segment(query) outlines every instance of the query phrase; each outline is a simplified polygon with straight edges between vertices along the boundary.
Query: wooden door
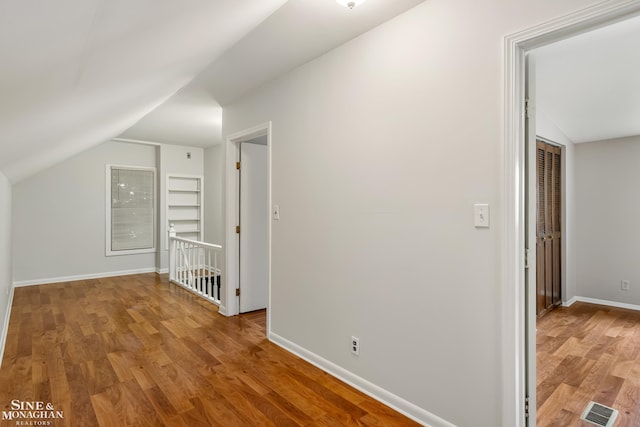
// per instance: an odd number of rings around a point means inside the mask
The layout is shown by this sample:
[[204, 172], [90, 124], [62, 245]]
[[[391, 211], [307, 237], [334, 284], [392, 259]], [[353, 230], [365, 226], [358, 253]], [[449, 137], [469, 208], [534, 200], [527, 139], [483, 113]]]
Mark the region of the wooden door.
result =
[[561, 171], [562, 158], [561, 148], [538, 140], [536, 152], [537, 189], [536, 274], [537, 300], [536, 305], [536, 314], [541, 316], [561, 303], [561, 241], [562, 237], [561, 218], [562, 194]]

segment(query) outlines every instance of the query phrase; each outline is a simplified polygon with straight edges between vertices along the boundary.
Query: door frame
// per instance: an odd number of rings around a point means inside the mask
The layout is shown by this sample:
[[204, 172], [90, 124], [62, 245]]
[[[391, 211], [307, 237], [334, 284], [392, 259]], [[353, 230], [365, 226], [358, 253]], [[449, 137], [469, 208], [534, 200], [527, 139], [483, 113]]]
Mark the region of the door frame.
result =
[[[530, 419], [525, 418], [525, 400], [528, 396], [527, 381], [528, 368], [535, 368], [535, 359], [528, 358], [526, 342], [527, 332], [535, 331], [535, 314], [526, 311], [525, 250], [526, 225], [525, 220], [526, 179], [525, 93], [526, 77], [525, 55], [527, 51], [640, 14], [640, 3], [636, 0], [617, 0], [602, 2], [506, 36], [503, 40], [503, 75], [504, 87], [503, 122], [504, 126], [503, 143], [503, 202], [502, 281], [502, 400], [502, 425], [518, 427], [535, 426], [535, 411]], [[534, 393], [529, 405], [535, 409], [536, 403]]]
[[235, 165], [240, 155], [240, 143], [262, 136], [267, 135], [267, 208], [264, 214], [268, 217], [267, 228], [267, 240], [268, 244], [267, 257], [267, 284], [268, 288], [267, 307], [267, 336], [269, 335], [270, 327], [271, 281], [271, 255], [272, 223], [270, 217], [270, 211], [272, 203], [272, 174], [271, 170], [272, 160], [272, 125], [270, 121], [228, 135], [225, 139], [224, 167], [225, 171], [225, 201], [226, 205], [225, 222], [225, 233], [226, 237], [225, 260], [224, 300], [220, 307], [220, 312], [227, 316], [233, 316], [239, 314], [239, 303], [236, 293], [239, 283], [239, 237], [235, 230], [239, 220], [239, 175]]

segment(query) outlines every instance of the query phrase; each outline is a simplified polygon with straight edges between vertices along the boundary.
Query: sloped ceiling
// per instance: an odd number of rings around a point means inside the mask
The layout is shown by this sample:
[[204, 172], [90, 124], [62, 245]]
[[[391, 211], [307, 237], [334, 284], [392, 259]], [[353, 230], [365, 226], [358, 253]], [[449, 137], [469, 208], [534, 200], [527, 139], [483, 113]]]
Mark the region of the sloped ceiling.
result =
[[352, 10], [338, 5], [335, 0], [289, 0], [241, 40], [213, 61], [186, 87], [123, 133], [122, 138], [144, 140], [205, 147], [220, 142], [222, 106], [229, 104], [248, 92], [313, 59], [424, 1], [420, 0], [369, 0], [364, 4]]
[[51, 1], [29, 0], [0, 0], [0, 169], [14, 182], [117, 135], [135, 123], [185, 85], [210, 62], [235, 43], [283, 4], [285, 0], [62, 0]]
[[14, 183], [63, 160], [114, 137], [206, 147], [220, 142], [221, 104], [229, 103], [251, 90], [424, 1], [420, 0], [371, 0], [351, 11], [332, 0], [75, 0], [0, 0], [0, 169]]
[[536, 63], [536, 104], [570, 140], [576, 143], [640, 135], [640, 16], [585, 33], [533, 51]]

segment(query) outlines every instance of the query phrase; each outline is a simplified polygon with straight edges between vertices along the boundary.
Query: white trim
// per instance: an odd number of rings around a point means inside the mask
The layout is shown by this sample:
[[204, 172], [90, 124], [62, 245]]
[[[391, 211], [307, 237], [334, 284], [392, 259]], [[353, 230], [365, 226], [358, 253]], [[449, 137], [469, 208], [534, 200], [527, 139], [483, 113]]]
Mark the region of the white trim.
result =
[[169, 269], [167, 268], [156, 268], [155, 271], [158, 274], [167, 274], [169, 273]]
[[574, 303], [578, 301], [577, 297], [575, 296], [570, 299], [571, 300], [565, 301], [563, 301], [562, 304], [563, 307], [569, 307], [574, 304]]
[[9, 297], [8, 299], [3, 328], [2, 329], [2, 334], [0, 337], [0, 368], [4, 358], [4, 354], [8, 332], [8, 329], [11, 312], [14, 294], [14, 287], [12, 286], [9, 290]]
[[227, 316], [237, 315], [239, 311], [238, 298], [235, 294], [235, 290], [238, 286], [238, 237], [234, 230], [238, 220], [238, 184], [237, 173], [235, 165], [239, 158], [239, 151], [238, 144], [266, 134], [267, 138], [267, 169], [268, 181], [267, 196], [268, 204], [266, 213], [268, 220], [267, 232], [268, 246], [268, 279], [268, 291], [266, 329], [268, 337], [270, 331], [271, 317], [270, 311], [271, 303], [271, 262], [272, 222], [271, 217], [272, 195], [272, 175], [271, 171], [272, 163], [272, 123], [271, 121], [228, 135], [225, 139], [225, 160], [224, 164], [226, 184], [225, 192], [226, 212], [225, 224], [226, 229], [225, 256], [225, 277], [222, 284], [224, 294], [226, 298], [226, 304], [223, 314]]
[[223, 315], [228, 317], [227, 310], [225, 305], [220, 304], [218, 307], [218, 312]]
[[268, 337], [272, 342], [353, 387], [399, 412], [419, 423], [429, 427], [456, 427], [455, 425], [384, 389], [314, 353], [270, 331]]
[[502, 325], [501, 330], [503, 338], [502, 353], [502, 426], [524, 427], [527, 423], [524, 416], [525, 378], [524, 314], [525, 308], [524, 283], [524, 172], [522, 168], [524, 161], [524, 122], [523, 118], [524, 100], [524, 53], [518, 45], [519, 35], [504, 38], [504, 81], [505, 85], [504, 112], [505, 123], [503, 152], [504, 156], [503, 200], [504, 222], [502, 252], [503, 265], [502, 278]]
[[147, 268], [128, 270], [109, 272], [95, 273], [83, 275], [65, 276], [42, 279], [29, 280], [13, 282], [13, 287], [18, 287], [40, 285], [68, 282], [91, 279], [96, 279], [110, 277], [131, 275], [149, 273], [156, 273], [157, 271], [156, 267], [150, 267], [152, 268]]
[[[524, 415], [525, 383], [525, 364], [524, 337], [526, 324], [533, 321], [535, 314], [530, 313], [529, 318], [525, 320], [524, 277], [524, 235], [525, 231], [524, 214], [524, 148], [524, 98], [525, 78], [524, 59], [525, 51], [576, 35], [583, 32], [618, 21], [640, 13], [640, 3], [636, 0], [617, 0], [602, 2], [504, 37], [503, 67], [504, 91], [503, 115], [504, 119], [503, 150], [504, 172], [503, 179], [504, 203], [503, 207], [504, 223], [502, 246], [502, 351], [502, 403], [502, 426], [522, 427], [527, 425]], [[528, 420], [534, 424], [536, 420]], [[529, 405], [536, 405], [535, 401]]]
[[604, 300], [594, 298], [575, 296], [577, 297], [572, 298], [571, 303], [566, 306], [568, 306], [576, 302], [582, 302], [620, 308], [633, 310], [640, 311], [640, 305], [618, 302], [614, 301]]
[[555, 147], [562, 148], [566, 148], [566, 145], [562, 143], [559, 143], [550, 139], [540, 136], [536, 134], [536, 139], [553, 146]]
[[163, 144], [157, 142], [142, 140], [133, 139], [121, 138], [113, 138], [112, 141], [127, 143], [156, 146], [160, 146]]

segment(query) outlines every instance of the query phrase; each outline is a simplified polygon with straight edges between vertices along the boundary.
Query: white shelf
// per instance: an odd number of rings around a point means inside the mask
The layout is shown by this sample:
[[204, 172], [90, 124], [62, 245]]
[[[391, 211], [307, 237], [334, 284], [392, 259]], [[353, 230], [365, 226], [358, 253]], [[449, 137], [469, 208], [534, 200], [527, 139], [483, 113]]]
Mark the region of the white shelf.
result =
[[175, 223], [174, 225], [177, 235], [191, 239], [203, 241], [202, 217], [204, 219], [202, 193], [203, 176], [197, 176], [177, 175], [167, 174], [166, 212], [167, 224], [167, 232], [171, 223]]

